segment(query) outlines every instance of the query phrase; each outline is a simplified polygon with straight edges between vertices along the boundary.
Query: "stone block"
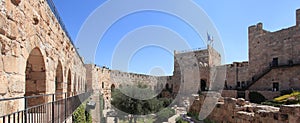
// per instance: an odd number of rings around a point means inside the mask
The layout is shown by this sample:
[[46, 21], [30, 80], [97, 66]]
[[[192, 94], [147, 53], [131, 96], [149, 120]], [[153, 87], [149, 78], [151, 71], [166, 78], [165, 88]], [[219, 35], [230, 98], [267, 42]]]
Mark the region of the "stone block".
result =
[[10, 21], [8, 21], [9, 23], [8, 22], [9, 26], [9, 30], [10, 29], [8, 33], [7, 32], [7, 37], [12, 40], [16, 40], [17, 37], [19, 33], [18, 32], [18, 28], [16, 22]]
[[236, 105], [242, 106], [246, 105], [245, 99], [241, 98], [238, 98], [236, 102], [238, 104]]
[[19, 61], [18, 63], [18, 59], [17, 57], [9, 56], [3, 56], [3, 61], [4, 65], [3, 63], [4, 68], [4, 72], [11, 73], [18, 73], [20, 68], [21, 67], [22, 67], [24, 66], [20, 66]]
[[295, 114], [295, 112], [300, 112], [300, 105], [298, 104], [296, 105], [284, 105], [280, 107], [280, 111], [281, 113], [290, 114]]
[[26, 81], [26, 90], [29, 91], [35, 92], [37, 90], [36, 87], [36, 82], [35, 81], [27, 80]]
[[4, 16], [0, 14], [0, 34], [5, 35], [7, 29], [5, 20]]
[[44, 73], [46, 72], [30, 72], [30, 79], [35, 80], [45, 80], [46, 76]]
[[46, 84], [45, 80], [37, 80], [36, 82], [37, 90], [40, 91], [45, 91], [46, 89]]
[[9, 91], [13, 93], [24, 93], [25, 91], [25, 83], [24, 78], [26, 77], [19, 75], [13, 75], [15, 76], [11, 76], [9, 77], [10, 81], [9, 86]]
[[7, 76], [0, 75], [0, 95], [5, 95], [7, 93], [8, 87], [8, 81], [6, 77]]

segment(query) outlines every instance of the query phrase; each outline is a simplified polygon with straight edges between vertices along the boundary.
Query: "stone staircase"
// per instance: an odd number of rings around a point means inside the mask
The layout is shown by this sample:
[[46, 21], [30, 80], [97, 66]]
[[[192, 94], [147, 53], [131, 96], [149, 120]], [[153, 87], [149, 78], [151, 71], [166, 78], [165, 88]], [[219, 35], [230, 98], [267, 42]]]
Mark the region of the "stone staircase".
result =
[[272, 65], [264, 69], [263, 70], [262, 72], [257, 74], [252, 77], [249, 83], [247, 83], [247, 85], [240, 90], [244, 90], [242, 91], [247, 90], [254, 84], [263, 77], [271, 71], [271, 70], [281, 68], [287, 68], [296, 66], [300, 66], [300, 63], [296, 63], [292, 64], [294, 63], [288, 63], [290, 64], [276, 65]]

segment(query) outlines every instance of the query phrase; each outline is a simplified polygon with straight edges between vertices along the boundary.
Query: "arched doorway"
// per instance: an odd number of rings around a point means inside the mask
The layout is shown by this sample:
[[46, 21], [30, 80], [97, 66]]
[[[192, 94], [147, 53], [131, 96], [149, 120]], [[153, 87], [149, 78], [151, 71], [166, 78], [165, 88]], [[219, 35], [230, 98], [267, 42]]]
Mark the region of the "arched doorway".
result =
[[71, 72], [69, 68], [68, 72], [67, 85], [67, 94], [69, 98], [72, 94], [71, 87], [71, 82], [72, 84], [71, 79], [72, 81], [71, 76]]
[[111, 91], [112, 93], [115, 89], [115, 85], [113, 83], [111, 86]]
[[[30, 53], [28, 58], [27, 61], [25, 72], [25, 79], [26, 81], [25, 86], [25, 96], [28, 96], [41, 95], [46, 93], [46, 70], [43, 56], [39, 48], [34, 48]], [[37, 97], [39, 98], [27, 98], [25, 101], [25, 108], [31, 107], [37, 105], [42, 104], [47, 102], [46, 98], [42, 97]]]
[[201, 79], [201, 86], [200, 84], [201, 88], [200, 86], [201, 91], [206, 91], [206, 86], [207, 88], [206, 81], [203, 79]]
[[63, 93], [62, 95], [63, 91], [63, 72], [62, 65], [60, 61], [58, 61], [58, 64], [56, 70], [55, 85], [56, 100], [59, 100], [63, 98]]

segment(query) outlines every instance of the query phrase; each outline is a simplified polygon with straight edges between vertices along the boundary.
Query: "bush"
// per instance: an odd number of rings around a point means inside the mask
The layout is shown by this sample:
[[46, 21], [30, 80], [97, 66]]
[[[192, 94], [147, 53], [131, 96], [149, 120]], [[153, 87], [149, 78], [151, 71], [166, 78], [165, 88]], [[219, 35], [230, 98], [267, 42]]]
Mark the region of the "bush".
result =
[[202, 122], [207, 123], [215, 123], [215, 122], [209, 119], [204, 119], [204, 121]]
[[267, 105], [276, 107], [280, 107], [283, 103], [276, 102], [272, 101], [265, 101], [267, 102], [263, 102], [260, 104]]
[[284, 90], [280, 91], [280, 96], [281, 96], [293, 93], [293, 90], [291, 89], [287, 89], [289, 90]]
[[199, 113], [197, 112], [189, 112], [188, 111], [187, 116], [189, 116], [196, 120], [199, 120]]
[[160, 123], [164, 121], [168, 121], [168, 118], [174, 115], [175, 115], [175, 110], [168, 107], [169, 108], [166, 108], [162, 110], [159, 112], [158, 112], [155, 123]]
[[176, 123], [190, 123], [187, 121], [185, 121], [181, 118], [183, 117], [180, 117], [176, 118]]
[[250, 92], [249, 94], [249, 98], [250, 102], [260, 104], [266, 100], [266, 98], [261, 94], [257, 92]]
[[72, 115], [73, 117], [72, 116], [72, 121], [75, 123], [92, 123], [92, 118], [89, 111], [88, 113], [86, 110], [86, 102], [85, 102], [83, 103], [74, 111]]

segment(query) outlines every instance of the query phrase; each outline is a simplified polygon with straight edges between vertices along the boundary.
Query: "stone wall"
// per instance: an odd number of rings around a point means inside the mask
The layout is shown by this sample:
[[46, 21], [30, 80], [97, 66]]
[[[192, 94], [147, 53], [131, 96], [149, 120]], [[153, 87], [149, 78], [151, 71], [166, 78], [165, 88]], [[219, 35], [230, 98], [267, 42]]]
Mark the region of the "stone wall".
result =
[[98, 75], [99, 75], [97, 71], [99, 71], [98, 67], [93, 64], [86, 64], [84, 65], [86, 69], [86, 81], [87, 91], [88, 91], [92, 90], [96, 92], [100, 92], [101, 84], [102, 83], [98, 83]]
[[[249, 88], [249, 90], [253, 90], [268, 91], [275, 91], [286, 90], [291, 89], [300, 90], [300, 70], [299, 72], [300, 66], [295, 66], [293, 67], [288, 67], [272, 69], [270, 72], [260, 79], [253, 85]], [[273, 86], [274, 83], [278, 83], [279, 85], [279, 90], [275, 90], [275, 89]]]
[[221, 96], [224, 97], [228, 97], [237, 98], [237, 90], [223, 90]]
[[[291, 65], [296, 64], [300, 64], [300, 26], [294, 26], [274, 32], [270, 32], [263, 29], [263, 24], [259, 22], [259, 24], [249, 27], [248, 31], [249, 35], [249, 71], [250, 77], [261, 73], [265, 70], [271, 66]], [[283, 79], [292, 78], [297, 78], [299, 77], [287, 75], [278, 81], [284, 81]], [[273, 71], [273, 75], [280, 75], [280, 70], [278, 71]], [[297, 17], [296, 21], [299, 22], [299, 10], [297, 10]], [[260, 87], [259, 83], [257, 86], [253, 84], [253, 88]], [[272, 78], [266, 81], [273, 81]], [[284, 84], [287, 85], [289, 84]]]
[[[94, 65], [86, 65], [88, 70], [93, 69], [91, 70], [96, 71], [96, 75], [95, 73], [91, 74], [93, 75], [93, 81], [88, 81], [88, 83], [91, 82], [96, 82], [91, 84], [94, 86], [92, 87], [94, 90], [99, 87], [99, 89], [104, 98], [105, 104], [105, 108], [107, 109], [111, 107], [110, 103], [111, 97], [111, 92], [112, 88], [122, 88], [128, 86], [132, 86], [145, 85], [150, 89], [159, 91], [166, 87], [167, 83], [167, 77], [162, 76], [162, 77], [146, 75], [140, 74], [123, 72], [116, 70], [111, 70], [107, 68], [103, 67], [99, 67]], [[171, 84], [170, 87], [172, 86]]]
[[226, 65], [226, 78], [225, 89], [231, 90], [233, 89], [237, 89], [242, 87], [246, 85], [249, 79], [248, 72], [249, 63], [247, 62], [233, 62], [235, 63]]
[[174, 71], [170, 81], [169, 79], [167, 83], [174, 84], [173, 94], [174, 93], [178, 93], [178, 92], [190, 94], [191, 93], [197, 93], [197, 90], [201, 90], [203, 91], [208, 90], [211, 88], [209, 86], [215, 79], [213, 75], [217, 73], [214, 71], [215, 67], [220, 65], [221, 63], [221, 59], [220, 54], [216, 51], [210, 46], [206, 46], [208, 47], [205, 49], [200, 49], [191, 51], [181, 52], [176, 52], [175, 50], [174, 57]]
[[[0, 98], [21, 97], [25, 95], [29, 96], [39, 94], [46, 94], [60, 92], [78, 93], [84, 91], [85, 87], [86, 73], [82, 60], [76, 51], [76, 47], [73, 46], [70, 40], [56, 19], [45, 0], [34, 1], [18, 0], [1, 0], [0, 4], [0, 47], [1, 51], [0, 60]], [[24, 100], [17, 100], [19, 101], [5, 102], [1, 102], [0, 107], [0, 115], [15, 111], [24, 109]], [[27, 84], [33, 83], [31, 87]], [[50, 100], [46, 98], [43, 102]]]
[[[254, 104], [248, 102], [243, 99], [237, 99], [225, 97], [223, 98], [221, 97], [217, 103], [214, 109], [209, 115], [207, 118], [215, 122], [227, 122], [252, 123], [270, 122], [283, 123], [296, 123], [300, 122], [300, 105], [285, 105], [280, 107], [280, 108], [269, 106]], [[195, 112], [200, 112], [205, 96], [200, 96], [198, 100], [195, 100], [191, 108], [190, 107], [190, 111]], [[213, 98], [211, 97], [205, 97], [207, 98]]]
[[280, 93], [279, 91], [260, 91], [252, 90], [248, 90], [246, 91], [245, 92], [245, 99], [248, 100], [249, 100], [249, 93], [252, 92], [257, 92], [263, 95], [266, 99], [271, 101], [272, 100], [276, 97], [277, 97], [281, 94]]

